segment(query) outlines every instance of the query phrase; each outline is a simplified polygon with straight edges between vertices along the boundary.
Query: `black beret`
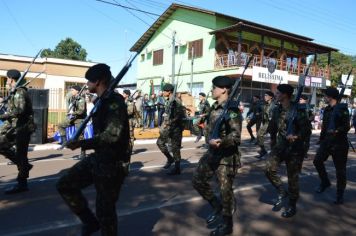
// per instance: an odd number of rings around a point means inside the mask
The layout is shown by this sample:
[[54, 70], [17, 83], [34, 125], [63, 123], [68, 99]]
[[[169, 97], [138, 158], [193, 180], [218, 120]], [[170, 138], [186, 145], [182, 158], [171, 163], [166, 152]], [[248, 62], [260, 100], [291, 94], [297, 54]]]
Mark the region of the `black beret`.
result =
[[12, 78], [10, 79], [18, 80], [21, 76], [21, 74], [18, 70], [14, 69], [10, 69], [12, 70], [8, 70], [7, 73], [7, 77]]
[[282, 93], [284, 94], [288, 94], [290, 96], [292, 95], [294, 90], [292, 86], [288, 84], [281, 84], [277, 86], [277, 90]]
[[274, 97], [274, 93], [270, 91], [266, 91], [265, 94], [271, 97]]
[[213, 85], [218, 87], [221, 88], [231, 88], [233, 86], [234, 82], [233, 80], [228, 77], [224, 76], [219, 76], [215, 77], [212, 81]]
[[163, 91], [174, 91], [174, 86], [172, 84], [168, 83], [166, 83], [163, 87]]
[[300, 98], [304, 100], [308, 100], [309, 98], [307, 95], [303, 94], [302, 94]]
[[205, 97], [206, 97], [206, 94], [204, 92], [200, 92], [199, 95]]
[[339, 95], [339, 92], [336, 88], [330, 87], [326, 89], [324, 93], [325, 93], [326, 96], [336, 99], [338, 99]]
[[130, 96], [131, 95], [131, 91], [127, 89], [126, 89], [122, 91], [124, 92], [122, 93], [126, 93], [125, 94]]
[[71, 88], [77, 91], [80, 91], [81, 89], [82, 88], [78, 85], [73, 85]]
[[88, 81], [92, 82], [96, 82], [100, 80], [105, 80], [110, 81], [112, 77], [111, 73], [110, 68], [108, 65], [104, 64], [96, 64], [88, 69], [85, 75], [85, 77]]
[[252, 96], [258, 99], [260, 99], [260, 97], [261, 96], [257, 95]]

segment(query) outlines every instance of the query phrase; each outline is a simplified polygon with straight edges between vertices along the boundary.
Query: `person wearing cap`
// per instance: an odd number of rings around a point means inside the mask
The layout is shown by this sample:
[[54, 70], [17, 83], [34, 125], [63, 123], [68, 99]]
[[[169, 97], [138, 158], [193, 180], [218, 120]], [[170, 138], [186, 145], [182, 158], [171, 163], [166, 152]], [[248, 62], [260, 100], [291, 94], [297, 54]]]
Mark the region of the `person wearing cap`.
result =
[[[309, 98], [307, 95], [303, 94], [302, 94], [299, 101], [300, 104], [304, 104], [306, 107], [308, 115], [309, 120], [312, 125], [313, 120], [314, 122], [315, 117], [313, 112], [311, 108], [309, 102], [308, 104]], [[309, 156], [307, 154], [309, 150], [310, 146], [310, 135], [305, 141], [305, 153], [304, 157], [305, 159]], [[311, 127], [312, 129], [312, 126]]]
[[[159, 137], [156, 143], [161, 152], [167, 157], [167, 161], [163, 168], [168, 170], [174, 162], [175, 166], [169, 170], [168, 175], [179, 175], [181, 172], [180, 164], [181, 158], [181, 154], [180, 152], [182, 139], [183, 125], [183, 120], [185, 117], [185, 112], [184, 108], [181, 103], [177, 98], [173, 97], [174, 85], [167, 83], [163, 86], [163, 95], [166, 100], [165, 111], [163, 115], [163, 121], [160, 127], [159, 132]], [[173, 156], [170, 153], [167, 146], [170, 143]]]
[[[327, 88], [325, 91], [325, 102], [328, 104], [323, 113], [323, 119], [320, 136], [320, 145], [314, 158], [314, 165], [319, 175], [321, 182], [319, 186], [316, 190], [317, 193], [322, 193], [331, 185], [324, 163], [331, 154], [336, 171], [336, 177], [337, 181], [336, 186], [337, 190], [335, 204], [342, 204], [344, 200], [344, 193], [346, 186], [346, 165], [349, 146], [347, 134], [350, 128], [350, 123], [349, 112], [346, 104], [342, 104], [338, 103], [339, 95], [339, 91], [335, 88]], [[336, 113], [333, 112], [337, 108]]]
[[[273, 210], [279, 210], [282, 206], [284, 198], [289, 197], [288, 205], [281, 215], [282, 217], [287, 218], [294, 216], [297, 211], [296, 204], [299, 197], [299, 176], [304, 158], [304, 142], [311, 134], [311, 126], [306, 109], [295, 102], [290, 101], [293, 93], [293, 86], [286, 84], [279, 84], [275, 93], [276, 101], [280, 103], [274, 108], [272, 117], [270, 124], [271, 137], [276, 137], [271, 140], [272, 144], [272, 149], [266, 161], [265, 173], [267, 178], [276, 189], [278, 193], [278, 197], [274, 204]], [[284, 163], [285, 161], [288, 179], [288, 194], [284, 187], [278, 172], [283, 161]], [[294, 117], [292, 125], [293, 130], [292, 134], [287, 134], [287, 128], [291, 114], [293, 109], [297, 109], [296, 117]]]
[[[74, 125], [77, 130], [85, 118], [87, 114], [87, 110], [85, 98], [84, 94], [79, 95], [79, 90], [80, 92], [81, 88], [79, 85], [73, 85], [70, 91], [72, 96], [71, 96], [69, 100], [69, 104], [66, 118], [58, 126], [58, 131], [60, 135], [61, 139], [61, 143], [63, 143], [67, 142], [67, 134], [66, 129], [69, 127]], [[76, 156], [72, 159], [79, 160], [86, 156], [85, 150], [81, 150], [80, 156]], [[80, 137], [83, 138], [83, 135]]]
[[206, 139], [206, 143], [208, 139], [207, 137], [207, 133], [204, 131], [207, 129], [203, 129], [204, 124], [206, 120], [206, 118], [209, 112], [210, 106], [210, 105], [206, 98], [206, 94], [202, 92], [200, 94], [199, 92], [199, 97], [200, 103], [199, 101], [198, 109], [199, 113], [198, 114], [198, 118], [196, 122], [194, 123], [193, 128], [194, 134], [198, 136], [197, 137], [195, 141], [195, 143], [199, 142], [199, 141], [202, 137], [203, 132], [204, 132], [204, 136]]
[[[105, 64], [96, 64], [88, 69], [85, 75], [89, 92], [94, 93], [98, 96], [96, 102], [101, 102], [101, 106], [97, 108], [96, 112], [92, 119], [94, 134], [92, 138], [81, 140], [69, 140], [65, 146], [73, 150], [80, 147], [86, 150], [91, 149], [95, 150], [70, 168], [61, 176], [56, 185], [58, 191], [71, 210], [78, 216], [82, 223], [81, 235], [90, 235], [95, 232], [101, 230], [101, 235], [118, 235], [117, 222], [116, 203], [124, 180], [128, 173], [128, 166], [131, 155], [129, 147], [129, 127], [127, 111], [124, 99], [120, 94], [113, 92], [110, 95], [103, 97], [110, 85], [112, 77], [110, 67]], [[96, 216], [89, 208], [88, 202], [84, 197], [81, 190], [93, 184], [96, 191]]]
[[247, 128], [248, 132], [250, 135], [250, 143], [253, 143], [255, 140], [256, 139], [254, 135], [253, 134], [252, 128], [255, 124], [256, 126], [256, 134], [260, 128], [262, 120], [262, 116], [263, 110], [260, 100], [260, 96], [256, 95], [254, 95], [252, 99], [252, 103], [249, 110], [246, 115], [247, 122]]
[[269, 134], [269, 125], [270, 121], [272, 118], [272, 112], [275, 106], [275, 104], [273, 100], [274, 96], [273, 92], [270, 91], [266, 91], [264, 95], [264, 103], [262, 115], [262, 125], [258, 131], [257, 134], [257, 143], [260, 148], [259, 155], [257, 158], [261, 159], [263, 157], [267, 154], [267, 152], [264, 145], [264, 137], [268, 132]]
[[[235, 210], [235, 201], [233, 189], [234, 178], [240, 165], [240, 155], [238, 147], [241, 141], [241, 115], [237, 107], [229, 107], [223, 123], [219, 130], [219, 138], [215, 139], [209, 139], [209, 148], [199, 161], [198, 165], [193, 175], [192, 184], [197, 191], [210, 205], [214, 211], [205, 219], [210, 228], [222, 217], [223, 222], [212, 231], [210, 235], [227, 235], [232, 233], [233, 229], [233, 220], [232, 216]], [[224, 76], [218, 76], [213, 79], [212, 98], [216, 101], [212, 104], [208, 118], [209, 122], [207, 128], [210, 135], [215, 126], [218, 119], [226, 104], [233, 85], [234, 81], [228, 77]], [[219, 183], [221, 201], [216, 196], [209, 182], [216, 176]]]
[[124, 89], [122, 95], [124, 97], [126, 106], [127, 106], [127, 111], [129, 120], [130, 134], [130, 147], [132, 153], [135, 139], [134, 135], [135, 121], [136, 108], [132, 100], [131, 95], [131, 91], [127, 89]]
[[[27, 88], [21, 86], [15, 87], [22, 74], [18, 70], [12, 69], [7, 72], [7, 81], [6, 85], [8, 89], [12, 91], [9, 98], [6, 111], [0, 115], [0, 119], [4, 121], [4, 123], [0, 129], [0, 154], [3, 155], [16, 165], [18, 169], [17, 182], [16, 184], [5, 189], [5, 194], [13, 194], [28, 191], [27, 180], [29, 176], [29, 172], [33, 166], [29, 163], [27, 153], [31, 135], [35, 130], [35, 126], [33, 118], [33, 113], [32, 102], [27, 92]], [[13, 147], [15, 144], [15, 150]]]

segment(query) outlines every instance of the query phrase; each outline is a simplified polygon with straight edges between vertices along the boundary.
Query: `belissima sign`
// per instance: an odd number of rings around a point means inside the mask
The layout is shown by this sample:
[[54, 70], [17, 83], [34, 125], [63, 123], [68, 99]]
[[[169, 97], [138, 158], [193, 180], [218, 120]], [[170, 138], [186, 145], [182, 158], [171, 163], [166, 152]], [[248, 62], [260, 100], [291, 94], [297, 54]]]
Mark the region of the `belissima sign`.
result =
[[271, 74], [268, 69], [269, 68], [253, 66], [252, 80], [255, 81], [267, 83], [282, 84], [287, 84], [288, 82], [288, 72], [286, 71], [278, 70], [274, 70], [273, 74], [272, 72]]

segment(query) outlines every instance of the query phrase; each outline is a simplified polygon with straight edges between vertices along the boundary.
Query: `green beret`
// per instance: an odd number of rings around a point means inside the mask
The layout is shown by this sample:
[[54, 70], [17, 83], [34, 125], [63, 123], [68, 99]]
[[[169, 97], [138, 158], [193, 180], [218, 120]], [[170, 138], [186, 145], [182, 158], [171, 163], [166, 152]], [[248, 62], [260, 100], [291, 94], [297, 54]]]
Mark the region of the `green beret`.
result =
[[325, 93], [326, 96], [336, 99], [338, 99], [339, 95], [339, 92], [336, 88], [330, 87], [326, 89], [324, 93]]
[[12, 70], [8, 70], [7, 73], [7, 77], [12, 78], [10, 79], [18, 80], [21, 76], [21, 74], [18, 70], [14, 69], [10, 69]]
[[212, 81], [213, 85], [220, 88], [231, 88], [233, 86], [234, 82], [233, 80], [228, 77], [224, 76], [219, 76], [215, 77]]
[[109, 66], [105, 64], [96, 64], [88, 69], [85, 75], [85, 77], [88, 81], [92, 82], [96, 82], [100, 80], [105, 80], [110, 81], [112, 77], [111, 71]]
[[277, 90], [281, 93], [284, 94], [288, 94], [290, 96], [292, 95], [294, 90], [292, 86], [288, 84], [281, 84], [277, 86]]
[[172, 84], [168, 83], [166, 83], [163, 87], [163, 91], [174, 91], [174, 86]]

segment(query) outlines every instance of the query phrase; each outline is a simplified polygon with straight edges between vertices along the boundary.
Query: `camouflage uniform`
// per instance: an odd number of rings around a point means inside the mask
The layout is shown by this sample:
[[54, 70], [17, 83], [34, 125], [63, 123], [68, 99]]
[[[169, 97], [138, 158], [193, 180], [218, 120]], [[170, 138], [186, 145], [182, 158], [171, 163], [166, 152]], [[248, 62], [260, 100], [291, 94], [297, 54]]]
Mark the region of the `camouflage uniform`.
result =
[[136, 118], [135, 116], [136, 112], [136, 108], [135, 105], [129, 97], [125, 102], [127, 107], [128, 119], [129, 119], [130, 137], [130, 148], [131, 152], [132, 152], [134, 144], [135, 139], [134, 134], [134, 129], [136, 124], [135, 123]]
[[[200, 136], [201, 136], [201, 133], [204, 132], [204, 136], [206, 137], [206, 141], [208, 140], [207, 136], [206, 129], [201, 130], [203, 129], [198, 125], [204, 124], [206, 120], [206, 118], [205, 116], [203, 117], [199, 117], [196, 122], [193, 126], [193, 131], [195, 135]], [[210, 107], [210, 105], [208, 101], [206, 99], [204, 102], [200, 102], [198, 107], [199, 109], [199, 115], [206, 115], [208, 114]]]
[[265, 103], [265, 104], [263, 108], [262, 121], [262, 125], [258, 131], [257, 134], [257, 142], [261, 149], [261, 150], [265, 150], [264, 143], [264, 137], [269, 130], [269, 125], [270, 121], [272, 118], [272, 112], [275, 106], [275, 104], [273, 100], [269, 103]]
[[[113, 93], [112, 95], [104, 100], [101, 109], [93, 117], [94, 138], [78, 141], [81, 147], [85, 149], [94, 149], [94, 153], [90, 154], [72, 167], [61, 177], [57, 183], [57, 189], [72, 211], [87, 225], [93, 225], [98, 224], [97, 219], [99, 222], [102, 235], [117, 235], [117, 217], [115, 205], [118, 198], [121, 186], [127, 173], [126, 167], [130, 161], [129, 144], [129, 130], [126, 106], [123, 98], [121, 95]], [[96, 218], [88, 207], [88, 203], [82, 194], [81, 190], [93, 184], [97, 192], [96, 203]]]
[[72, 96], [72, 97], [69, 104], [73, 104], [70, 112], [68, 109], [68, 113], [66, 119], [60, 124], [58, 128], [60, 134], [62, 138], [66, 139], [66, 128], [70, 126], [75, 125], [77, 129], [78, 128], [86, 116], [86, 102], [84, 97], [82, 96]]
[[247, 115], [248, 116], [252, 115], [251, 119], [248, 121], [247, 128], [248, 131], [252, 140], [255, 138], [253, 134], [252, 127], [253, 126], [256, 124], [256, 131], [258, 132], [260, 128], [262, 120], [262, 111], [263, 113], [262, 107], [260, 101], [258, 101], [252, 103]]
[[349, 112], [346, 106], [341, 108], [336, 115], [335, 120], [335, 128], [336, 134], [331, 134], [327, 132], [330, 121], [331, 115], [334, 108], [329, 105], [325, 109], [323, 115], [323, 119], [321, 131], [320, 136], [320, 146], [318, 149], [313, 163], [317, 170], [320, 178], [322, 185], [331, 185], [325, 168], [324, 163], [328, 158], [331, 154], [336, 170], [337, 184], [337, 195], [341, 197], [343, 194], [346, 187], [346, 167], [348, 151], [349, 146], [348, 141], [347, 134], [350, 128], [350, 123]]
[[[272, 135], [277, 135], [270, 154], [266, 162], [266, 169], [265, 174], [272, 184], [279, 192], [279, 194], [285, 194], [284, 189], [280, 178], [277, 173], [281, 162], [285, 161], [287, 170], [288, 180], [289, 202], [291, 206], [295, 206], [299, 196], [299, 186], [298, 182], [304, 156], [304, 145], [305, 140], [311, 135], [311, 125], [308, 118], [307, 112], [304, 107], [291, 102], [290, 107], [286, 110], [280, 105], [276, 106], [273, 112], [271, 123], [270, 122]], [[293, 124], [294, 135], [299, 136], [295, 141], [291, 143], [286, 139], [287, 133], [287, 127], [289, 118], [291, 115], [292, 106], [298, 106], [297, 115]]]
[[[163, 115], [163, 121], [159, 131], [160, 135], [156, 143], [161, 152], [167, 157], [167, 161], [171, 163], [174, 161], [179, 163], [181, 159], [181, 153], [180, 153], [182, 137], [182, 132], [184, 127], [183, 124], [183, 120], [185, 117], [185, 110], [183, 106], [179, 100], [175, 99], [172, 106], [169, 118], [169, 100], [166, 101], [165, 107], [165, 111]], [[173, 157], [170, 153], [168, 149], [167, 144], [171, 144], [171, 146]]]
[[[21, 184], [27, 188], [27, 179], [29, 176], [29, 171], [33, 166], [29, 164], [27, 154], [31, 133], [35, 131], [35, 126], [33, 118], [33, 114], [32, 103], [25, 87], [20, 87], [16, 89], [15, 94], [9, 99], [6, 113], [0, 115], [0, 119], [5, 121], [0, 130], [0, 153], [17, 165], [18, 170], [19, 172], [17, 178], [18, 183]], [[16, 146], [16, 151], [11, 147], [14, 145]]]
[[[237, 146], [240, 145], [241, 135], [241, 117], [236, 108], [229, 110], [225, 121], [220, 130], [220, 137], [222, 141], [218, 149], [214, 150], [210, 149], [203, 156], [200, 160], [197, 168], [193, 175], [193, 181], [192, 179], [193, 186], [205, 200], [206, 200], [215, 208], [216, 197], [208, 181], [210, 181], [215, 174], [219, 182], [222, 204], [222, 215], [225, 216], [231, 217], [233, 213], [235, 204], [234, 195], [232, 186], [237, 170], [240, 166], [240, 154]], [[223, 109], [224, 103], [219, 105], [216, 101], [212, 106], [210, 110], [208, 130], [210, 134]]]

